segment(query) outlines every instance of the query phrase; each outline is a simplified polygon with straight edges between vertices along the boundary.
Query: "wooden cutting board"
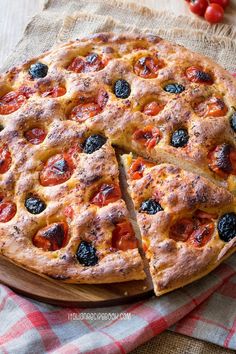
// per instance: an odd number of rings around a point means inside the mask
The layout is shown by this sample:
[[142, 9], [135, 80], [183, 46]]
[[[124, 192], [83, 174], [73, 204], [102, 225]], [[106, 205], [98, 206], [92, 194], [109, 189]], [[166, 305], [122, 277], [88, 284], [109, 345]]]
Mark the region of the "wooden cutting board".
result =
[[20, 294], [37, 300], [42, 302], [61, 306], [80, 307], [101, 307], [106, 306], [119, 305], [143, 299], [153, 295], [153, 286], [149, 274], [147, 274], [147, 279], [142, 281], [134, 281], [112, 284], [91, 285], [77, 284], [68, 284], [60, 282], [60, 281], [42, 277], [36, 274], [30, 272], [14, 264], [4, 257], [0, 255], [0, 282]]

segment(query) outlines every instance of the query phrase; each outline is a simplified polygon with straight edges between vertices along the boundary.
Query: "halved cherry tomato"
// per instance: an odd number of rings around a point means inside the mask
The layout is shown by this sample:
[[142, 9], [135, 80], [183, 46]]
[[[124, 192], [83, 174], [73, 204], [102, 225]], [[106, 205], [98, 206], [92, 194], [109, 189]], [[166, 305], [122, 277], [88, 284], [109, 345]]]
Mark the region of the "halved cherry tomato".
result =
[[156, 78], [158, 74], [159, 69], [161, 69], [164, 65], [163, 61], [162, 61], [156, 57], [152, 56], [146, 56], [148, 57], [143, 57], [137, 60], [135, 64], [134, 65], [134, 70], [135, 74], [143, 78], [149, 79], [152, 78]]
[[143, 108], [142, 112], [147, 115], [151, 116], [155, 116], [156, 115], [162, 111], [164, 107], [164, 104], [159, 103], [155, 101], [153, 101], [151, 102], [146, 104]]
[[194, 221], [190, 218], [182, 218], [173, 225], [170, 229], [169, 237], [172, 239], [174, 239], [176, 241], [181, 241], [185, 242], [190, 236], [194, 230]]
[[121, 193], [120, 188], [118, 185], [112, 184], [102, 184], [97, 192], [92, 197], [90, 202], [100, 207], [102, 207], [118, 200], [121, 198]]
[[34, 245], [35, 246], [44, 250], [45, 251], [55, 251], [65, 247], [68, 241], [68, 227], [66, 223], [64, 222], [60, 222], [58, 223], [54, 223], [50, 225], [45, 227], [37, 232], [37, 234], [33, 237], [32, 241]]
[[147, 147], [147, 149], [151, 149], [152, 148], [160, 141], [161, 137], [161, 133], [159, 129], [151, 126], [144, 127], [146, 128], [136, 130], [133, 134], [133, 139], [139, 143]]
[[147, 161], [140, 157], [137, 158], [137, 159], [133, 161], [128, 171], [129, 174], [132, 180], [136, 180], [141, 178], [143, 177], [143, 173], [146, 167], [152, 167], [156, 164], [150, 163], [152, 162]]
[[194, 108], [196, 112], [199, 116], [210, 117], [218, 117], [223, 116], [227, 113], [228, 109], [227, 107], [221, 98], [217, 97], [210, 97], [204, 101], [197, 104], [196, 104]]
[[200, 16], [204, 16], [205, 11], [208, 5], [208, 1], [206, 0], [191, 0], [190, 3], [190, 8], [191, 12], [192, 12]]
[[74, 211], [72, 207], [70, 206], [66, 206], [65, 209], [65, 214], [68, 218], [73, 219], [74, 213]]
[[223, 19], [224, 15], [224, 9], [219, 4], [215, 3], [211, 3], [207, 8], [204, 16], [207, 21], [211, 23], [217, 23], [219, 22]]
[[76, 57], [68, 67], [67, 69], [73, 71], [77, 73], [86, 72], [93, 72], [98, 71], [103, 69], [107, 63], [107, 61], [102, 59], [102, 57], [95, 53], [91, 53], [84, 58], [78, 57]]
[[10, 201], [6, 201], [2, 200], [0, 203], [0, 222], [4, 223], [9, 221], [15, 216], [17, 208], [16, 207], [15, 203], [14, 203]]
[[10, 165], [12, 161], [11, 155], [6, 144], [5, 144], [1, 147], [0, 148], [0, 174], [5, 174], [3, 173], [7, 172], [10, 167]]
[[215, 172], [218, 175], [223, 178], [227, 178], [230, 174], [235, 175], [236, 175], [236, 149], [234, 149], [231, 145], [227, 144], [217, 145], [212, 151], [209, 152], [208, 156], [209, 164], [209, 168]]
[[203, 71], [201, 67], [199, 66], [192, 66], [187, 68], [185, 73], [189, 81], [196, 83], [210, 84], [214, 83], [213, 82], [212, 76], [208, 73]]
[[91, 118], [98, 114], [102, 111], [100, 107], [97, 103], [93, 102], [89, 102], [91, 103], [80, 104], [72, 109], [70, 116], [70, 120], [71, 119], [78, 122], [83, 122], [89, 118]]
[[63, 183], [68, 180], [71, 176], [73, 172], [74, 168], [74, 164], [71, 158], [68, 154], [64, 153], [65, 154], [59, 154], [55, 155], [50, 158], [49, 158], [39, 176], [41, 185], [46, 186], [51, 186]]
[[12, 92], [9, 92], [0, 98], [0, 114], [3, 115], [7, 115], [14, 112], [20, 108], [26, 101], [26, 98], [22, 93], [18, 92], [10, 91]]
[[65, 95], [66, 91], [66, 88], [61, 86], [57, 86], [53, 88], [43, 92], [42, 95], [44, 97], [50, 97], [55, 98]]
[[47, 134], [46, 133], [43, 129], [39, 128], [32, 128], [24, 133], [24, 137], [32, 144], [35, 145], [39, 144], [43, 142]]
[[124, 221], [117, 224], [112, 234], [112, 248], [118, 249], [119, 250], [126, 251], [130, 249], [133, 249], [138, 247], [138, 243], [131, 223], [128, 221]]
[[189, 238], [187, 242], [191, 244], [196, 247], [202, 247], [206, 245], [210, 240], [212, 237], [214, 230], [214, 224], [213, 222], [209, 223], [211, 222], [207, 223], [209, 224], [205, 224], [198, 226], [199, 227], [195, 230], [193, 232]]

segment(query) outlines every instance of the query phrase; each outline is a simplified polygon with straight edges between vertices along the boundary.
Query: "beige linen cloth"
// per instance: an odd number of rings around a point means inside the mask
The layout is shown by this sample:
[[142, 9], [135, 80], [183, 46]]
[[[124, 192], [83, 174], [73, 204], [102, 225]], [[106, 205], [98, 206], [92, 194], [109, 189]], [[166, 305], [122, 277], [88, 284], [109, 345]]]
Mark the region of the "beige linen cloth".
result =
[[[236, 27], [227, 25], [210, 26], [204, 22], [182, 16], [177, 17], [166, 12], [158, 12], [130, 3], [108, 0], [95, 1], [57, 0], [47, 0], [41, 13], [35, 16], [27, 26], [23, 37], [9, 58], [3, 64], [0, 71], [5, 71], [9, 68], [43, 52], [60, 43], [96, 32], [135, 33], [152, 33], [160, 36], [211, 57], [228, 70], [234, 72], [236, 71], [235, 61], [236, 55]], [[166, 331], [133, 352], [137, 354], [145, 353], [176, 354], [216, 354], [233, 353], [233, 351], [227, 350], [214, 345]]]

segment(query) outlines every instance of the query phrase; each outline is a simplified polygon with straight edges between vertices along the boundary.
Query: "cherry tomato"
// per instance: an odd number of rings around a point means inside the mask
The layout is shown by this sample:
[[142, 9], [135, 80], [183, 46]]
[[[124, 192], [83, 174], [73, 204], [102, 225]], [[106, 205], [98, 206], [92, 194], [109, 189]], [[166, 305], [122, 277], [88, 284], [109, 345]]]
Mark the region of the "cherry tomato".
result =
[[147, 149], [151, 149], [160, 141], [161, 137], [161, 133], [158, 128], [155, 128], [151, 126], [144, 127], [146, 128], [136, 130], [133, 134], [133, 139], [139, 143], [147, 147]]
[[134, 70], [135, 74], [143, 78], [149, 79], [157, 77], [159, 69], [163, 67], [164, 65], [162, 61], [156, 57], [152, 56], [153, 57], [149, 56], [147, 57], [143, 57], [137, 60], [137, 61], [134, 65]]
[[104, 68], [107, 63], [107, 61], [102, 59], [102, 57], [95, 53], [90, 53], [92, 54], [88, 54], [85, 58], [77, 57], [76, 57], [68, 67], [67, 69], [73, 71], [77, 73], [86, 72], [93, 72], [98, 71]]
[[192, 219], [188, 218], [183, 218], [178, 221], [170, 228], [170, 232], [169, 236], [170, 238], [175, 240], [176, 241], [181, 241], [185, 242], [189, 238], [192, 233], [194, 229], [194, 222]]
[[46, 132], [43, 129], [39, 128], [32, 128], [24, 133], [24, 136], [31, 144], [36, 145], [37, 145], [43, 142], [46, 136]]
[[208, 1], [206, 0], [191, 0], [190, 3], [190, 8], [191, 12], [192, 12], [200, 16], [204, 16], [204, 14], [208, 5]]
[[0, 98], [0, 114], [3, 115], [7, 115], [14, 112], [20, 108], [26, 101], [26, 98], [22, 93], [18, 92], [10, 91], [12, 92], [9, 92]]
[[102, 184], [98, 191], [94, 194], [91, 200], [91, 203], [96, 205], [100, 207], [102, 207], [118, 200], [121, 198], [121, 193], [120, 188], [118, 185], [110, 184]]
[[16, 207], [15, 203], [14, 203], [10, 201], [6, 201], [2, 200], [0, 203], [0, 222], [4, 223], [9, 221], [15, 216], [16, 212]]
[[213, 82], [213, 80], [210, 74], [206, 72], [203, 71], [201, 67], [197, 66], [192, 66], [187, 68], [185, 73], [189, 81], [196, 83], [208, 84], [212, 84]]
[[12, 161], [11, 155], [6, 144], [5, 144], [1, 147], [0, 148], [0, 174], [5, 174], [3, 173], [7, 172], [10, 167], [10, 165]]
[[219, 97], [214, 97], [211, 97], [195, 105], [194, 109], [199, 116], [208, 117], [217, 117], [224, 116], [228, 111], [228, 109], [226, 105], [223, 100]]
[[224, 15], [224, 10], [219, 4], [213, 3], [206, 8], [205, 16], [204, 16], [207, 21], [211, 23], [217, 23], [221, 21], [223, 19]]
[[45, 251], [55, 251], [61, 248], [65, 247], [68, 241], [68, 227], [66, 223], [64, 222], [60, 222], [58, 223], [54, 223], [50, 225], [45, 227], [37, 232], [37, 234], [33, 237], [32, 241], [34, 245], [35, 246], [44, 250]]
[[195, 229], [189, 238], [187, 242], [195, 247], [202, 247], [206, 245], [210, 240], [212, 237], [214, 230], [214, 223], [210, 223], [206, 224], [200, 225], [196, 230]]
[[118, 249], [119, 250], [126, 251], [129, 249], [133, 249], [138, 247], [138, 243], [136, 237], [135, 239], [135, 234], [132, 225], [129, 221], [124, 221], [117, 224], [112, 234], [112, 248]]
[[147, 115], [151, 116], [155, 116], [156, 115], [164, 108], [164, 104], [159, 103], [155, 101], [153, 101], [149, 103], [144, 106], [142, 112]]
[[209, 0], [210, 3], [215, 3], [219, 5], [224, 8], [225, 8], [229, 5], [230, 1], [231, 0]]
[[49, 158], [39, 176], [41, 185], [46, 186], [51, 186], [63, 183], [68, 180], [71, 176], [73, 172], [74, 166], [73, 162], [71, 158], [68, 154], [64, 153], [65, 154], [59, 154], [55, 155], [50, 158]]
[[223, 178], [227, 178], [230, 174], [235, 175], [236, 175], [236, 151], [233, 147], [228, 144], [217, 145], [213, 150], [210, 151], [208, 155], [209, 163], [209, 168], [219, 176]]
[[93, 102], [89, 102], [91, 103], [80, 104], [72, 109], [70, 116], [70, 120], [71, 119], [78, 122], [83, 122], [89, 118], [91, 118], [98, 114], [102, 111], [100, 107], [97, 103]]
[[128, 172], [132, 180], [136, 180], [141, 178], [143, 177], [143, 173], [146, 167], [153, 167], [154, 165], [154, 164], [148, 161], [147, 161], [140, 157], [139, 157], [135, 160], [134, 160], [129, 169]]
[[50, 97], [55, 98], [65, 95], [66, 91], [66, 88], [61, 86], [57, 86], [47, 91], [44, 91], [42, 94], [43, 97]]

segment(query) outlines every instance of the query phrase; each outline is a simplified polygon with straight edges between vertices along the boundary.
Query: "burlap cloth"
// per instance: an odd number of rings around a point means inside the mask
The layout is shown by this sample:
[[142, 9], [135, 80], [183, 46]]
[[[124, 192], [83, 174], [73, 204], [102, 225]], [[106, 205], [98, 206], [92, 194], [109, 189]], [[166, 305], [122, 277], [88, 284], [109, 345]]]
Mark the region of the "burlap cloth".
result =
[[[236, 44], [236, 27], [227, 25], [210, 26], [204, 22], [182, 16], [177, 17], [166, 12], [157, 12], [144, 7], [119, 1], [108, 0], [94, 1], [83, 0], [79, 1], [74, 0], [46, 0], [43, 11], [34, 17], [27, 26], [23, 37], [16, 47], [14, 51], [1, 67], [2, 72], [13, 66], [19, 64], [32, 56], [36, 56], [57, 44], [92, 33], [110, 31], [118, 33], [126, 32], [143, 33], [153, 33], [183, 45], [191, 49], [202, 53], [213, 58], [224, 67], [230, 71], [235, 72]], [[214, 345], [166, 331], [133, 352], [137, 354], [146, 353], [175, 354], [185, 353], [198, 354], [206, 354], [233, 353], [233, 351], [224, 349]]]

